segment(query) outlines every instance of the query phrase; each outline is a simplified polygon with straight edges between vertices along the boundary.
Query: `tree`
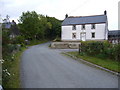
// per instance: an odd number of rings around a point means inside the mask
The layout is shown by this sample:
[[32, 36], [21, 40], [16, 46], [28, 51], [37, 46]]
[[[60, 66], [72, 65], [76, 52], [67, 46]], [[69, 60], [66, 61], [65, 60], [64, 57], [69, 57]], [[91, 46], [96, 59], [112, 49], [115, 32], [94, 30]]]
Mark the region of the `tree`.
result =
[[52, 25], [52, 27], [49, 33], [49, 36], [54, 39], [54, 38], [62, 36], [61, 35], [61, 21], [53, 17], [50, 17], [46, 16], [48, 23], [49, 21]]
[[58, 35], [60, 38], [61, 30], [61, 21], [53, 17], [50, 17], [46, 16], [45, 18], [45, 16], [41, 14], [37, 14], [35, 11], [29, 12], [28, 10], [27, 12], [23, 12], [21, 17], [20, 18], [19, 22], [20, 31], [25, 38], [31, 40], [36, 39], [40, 40], [41, 39], [46, 39], [50, 38], [48, 39], [53, 39], [57, 37]]
[[37, 38], [40, 39], [45, 39], [47, 37], [46, 34], [48, 32], [46, 32], [49, 28], [50, 30], [51, 23], [50, 25], [50, 22], [48, 26], [47, 18], [43, 15], [40, 14], [39, 17], [39, 21], [38, 25], [39, 23], [38, 27], [39, 25], [39, 30], [37, 32]]
[[20, 32], [24, 35], [26, 39], [35, 39], [36, 38], [36, 34], [38, 30], [39, 32], [39, 21], [38, 14], [34, 11], [30, 12], [28, 11], [25, 13], [23, 12], [21, 17], [20, 18], [19, 23], [20, 21], [19, 27], [20, 25]]

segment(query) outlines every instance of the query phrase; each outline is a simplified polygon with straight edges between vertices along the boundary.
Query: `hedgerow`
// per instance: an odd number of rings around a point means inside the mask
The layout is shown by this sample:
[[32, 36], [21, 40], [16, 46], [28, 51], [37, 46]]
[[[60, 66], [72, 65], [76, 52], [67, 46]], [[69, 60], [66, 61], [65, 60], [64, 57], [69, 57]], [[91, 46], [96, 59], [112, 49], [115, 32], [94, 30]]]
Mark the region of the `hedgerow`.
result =
[[81, 52], [80, 53], [81, 55], [85, 54], [93, 56], [96, 56], [100, 58], [107, 58], [118, 61], [119, 59], [120, 61], [120, 44], [112, 44], [107, 41], [84, 41], [86, 42], [81, 42], [81, 48], [80, 46]]

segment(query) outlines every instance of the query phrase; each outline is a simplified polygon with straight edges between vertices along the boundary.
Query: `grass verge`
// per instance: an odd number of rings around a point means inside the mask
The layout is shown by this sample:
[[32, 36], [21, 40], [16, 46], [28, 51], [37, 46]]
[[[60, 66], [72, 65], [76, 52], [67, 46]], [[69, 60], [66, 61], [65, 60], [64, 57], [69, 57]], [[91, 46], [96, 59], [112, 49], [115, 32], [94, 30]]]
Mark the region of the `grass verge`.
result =
[[7, 68], [8, 72], [7, 71], [8, 75], [6, 77], [6, 81], [8, 82], [2, 82], [4, 83], [4, 87], [7, 88], [20, 88], [20, 58], [22, 54], [22, 52], [27, 48], [23, 47], [22, 47], [20, 51], [16, 52], [14, 55], [14, 60], [12, 61], [9, 60], [5, 62], [7, 66], [8, 65], [10, 67]]
[[120, 68], [119, 70], [120, 66], [118, 65], [119, 63], [120, 62], [116, 61], [109, 59], [103, 59], [96, 57], [85, 55], [81, 55], [77, 53], [79, 52], [69, 52], [67, 53], [77, 57], [78, 58], [80, 58], [87, 61], [92, 63], [103, 67], [116, 72], [120, 72]]

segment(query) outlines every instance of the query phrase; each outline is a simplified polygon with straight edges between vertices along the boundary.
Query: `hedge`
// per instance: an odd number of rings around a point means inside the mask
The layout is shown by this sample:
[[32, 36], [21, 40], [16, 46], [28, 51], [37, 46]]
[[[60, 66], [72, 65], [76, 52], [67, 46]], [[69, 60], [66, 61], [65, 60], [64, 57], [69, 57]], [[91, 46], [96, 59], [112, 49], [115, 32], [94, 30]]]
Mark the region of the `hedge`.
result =
[[80, 46], [81, 50], [81, 53], [79, 54], [85, 54], [93, 56], [96, 56], [102, 58], [108, 58], [114, 60], [118, 60], [116, 61], [120, 60], [120, 44], [114, 44], [114, 45], [110, 43], [107, 41], [84, 41], [86, 42], [81, 42], [81, 48]]

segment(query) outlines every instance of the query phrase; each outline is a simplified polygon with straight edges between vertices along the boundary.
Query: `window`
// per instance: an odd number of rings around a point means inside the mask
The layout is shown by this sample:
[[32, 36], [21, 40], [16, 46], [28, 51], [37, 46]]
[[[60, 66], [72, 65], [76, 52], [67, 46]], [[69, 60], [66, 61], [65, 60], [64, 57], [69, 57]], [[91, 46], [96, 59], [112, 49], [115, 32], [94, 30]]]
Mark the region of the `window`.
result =
[[76, 33], [72, 33], [72, 39], [76, 39]]
[[92, 38], [95, 38], [95, 32], [92, 33]]
[[91, 24], [91, 29], [95, 29], [95, 24]]
[[76, 25], [73, 25], [72, 30], [76, 30]]
[[81, 26], [83, 27], [80, 29], [85, 30], [85, 24]]

